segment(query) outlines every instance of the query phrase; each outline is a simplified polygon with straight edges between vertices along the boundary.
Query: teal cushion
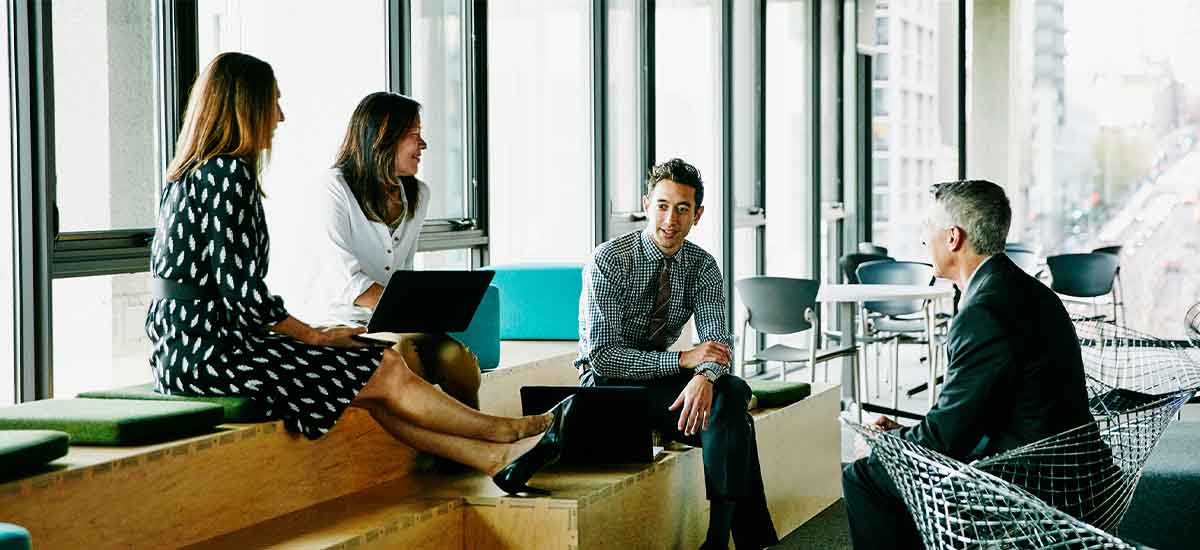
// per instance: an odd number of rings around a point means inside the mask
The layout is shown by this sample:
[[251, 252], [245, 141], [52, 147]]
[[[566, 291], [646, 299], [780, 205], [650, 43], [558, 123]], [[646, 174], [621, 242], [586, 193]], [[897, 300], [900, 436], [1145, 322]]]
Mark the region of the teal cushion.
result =
[[129, 445], [150, 443], [210, 431], [224, 419], [222, 406], [209, 403], [165, 401], [101, 399], [51, 399], [0, 408], [0, 429], [45, 429], [62, 431], [70, 434], [72, 444]]
[[32, 546], [29, 532], [21, 526], [7, 523], [0, 523], [0, 550], [30, 550]]
[[546, 340], [577, 340], [579, 336], [579, 302], [582, 289], [582, 266], [577, 264], [538, 264], [489, 266], [496, 274], [492, 284], [500, 288], [500, 338], [505, 339]]
[[69, 448], [69, 434], [60, 431], [40, 430], [0, 430], [0, 472], [9, 473], [25, 471], [41, 466], [66, 455]]
[[784, 381], [759, 381], [753, 380], [747, 382], [751, 389], [753, 395], [757, 397], [759, 408], [772, 408], [786, 406], [804, 399], [812, 393], [809, 383]]
[[150, 400], [161, 401], [190, 401], [216, 404], [223, 407], [224, 422], [255, 422], [265, 420], [265, 416], [249, 397], [219, 396], [192, 396], [170, 395], [161, 394], [154, 391], [152, 383], [110, 389], [84, 392], [77, 395], [81, 398]]
[[493, 370], [499, 366], [500, 356], [500, 289], [492, 284], [487, 290], [469, 326], [466, 331], [449, 334], [472, 351], [476, 355], [481, 371], [488, 371]]

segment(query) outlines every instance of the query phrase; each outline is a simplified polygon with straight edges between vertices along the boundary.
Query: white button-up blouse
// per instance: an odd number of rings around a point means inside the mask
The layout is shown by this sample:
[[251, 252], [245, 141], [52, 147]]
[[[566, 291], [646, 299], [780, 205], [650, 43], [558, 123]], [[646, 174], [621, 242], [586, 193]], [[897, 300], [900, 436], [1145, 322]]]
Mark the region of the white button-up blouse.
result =
[[354, 197], [339, 169], [331, 169], [317, 194], [315, 208], [318, 241], [313, 248], [315, 275], [307, 300], [311, 324], [324, 325], [359, 323], [368, 321], [372, 313], [370, 309], [354, 305], [354, 300], [375, 283], [385, 286], [394, 270], [412, 270], [420, 232], [428, 211], [430, 191], [425, 182], [419, 182], [419, 203], [414, 215], [403, 220], [394, 231], [386, 224], [369, 220]]

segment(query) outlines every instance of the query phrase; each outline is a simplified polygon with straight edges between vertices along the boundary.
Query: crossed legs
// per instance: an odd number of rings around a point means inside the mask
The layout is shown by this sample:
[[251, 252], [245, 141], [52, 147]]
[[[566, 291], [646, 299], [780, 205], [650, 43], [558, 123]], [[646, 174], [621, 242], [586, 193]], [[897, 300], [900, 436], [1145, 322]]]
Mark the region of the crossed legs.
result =
[[408, 365], [421, 363], [415, 347], [402, 342], [395, 347], [385, 350], [379, 366], [351, 405], [366, 410], [395, 438], [419, 450], [448, 458], [491, 475], [535, 445], [539, 435], [547, 429], [552, 419], [549, 414], [516, 418], [488, 415], [471, 408], [435, 387], [414, 372]]

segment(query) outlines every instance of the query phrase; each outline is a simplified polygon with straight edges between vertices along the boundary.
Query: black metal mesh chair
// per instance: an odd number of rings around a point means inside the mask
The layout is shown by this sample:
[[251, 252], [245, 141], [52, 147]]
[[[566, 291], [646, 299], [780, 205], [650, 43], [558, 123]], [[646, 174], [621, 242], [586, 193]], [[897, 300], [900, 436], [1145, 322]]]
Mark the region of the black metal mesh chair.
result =
[[998, 549], [1029, 548], [1112, 549], [1131, 550], [1135, 547], [1042, 501], [1027, 491], [999, 477], [872, 427], [846, 422], [849, 427], [864, 438], [895, 484], [913, 519], [926, 547], [933, 550]]
[[[819, 285], [817, 281], [805, 279], [760, 276], [743, 279], [736, 282], [735, 286], [746, 309], [742, 330], [742, 376], [746, 366], [774, 361], [782, 362], [781, 379], [787, 380], [789, 363], [806, 363], [810, 369], [810, 382], [815, 382], [815, 365], [841, 356], [854, 355], [854, 348], [848, 347], [817, 349], [815, 301]], [[810, 336], [807, 348], [798, 348], [782, 344], [775, 344], [754, 353], [752, 358], [745, 358], [749, 327], [760, 333], [777, 335], [792, 334], [808, 331]]]
[[1061, 296], [1064, 302], [1092, 305], [1094, 318], [1100, 318], [1097, 307], [1101, 305], [1097, 298], [1108, 296], [1108, 300], [1112, 307], [1111, 321], [1118, 322], [1116, 297], [1113, 292], [1114, 282], [1119, 265], [1119, 257], [1109, 253], [1088, 253], [1086, 254], [1065, 254], [1047, 257], [1046, 261], [1051, 275], [1051, 288]]
[[1196, 303], [1191, 306], [1185, 315], [1185, 334], [1195, 348], [1200, 348], [1200, 303]]

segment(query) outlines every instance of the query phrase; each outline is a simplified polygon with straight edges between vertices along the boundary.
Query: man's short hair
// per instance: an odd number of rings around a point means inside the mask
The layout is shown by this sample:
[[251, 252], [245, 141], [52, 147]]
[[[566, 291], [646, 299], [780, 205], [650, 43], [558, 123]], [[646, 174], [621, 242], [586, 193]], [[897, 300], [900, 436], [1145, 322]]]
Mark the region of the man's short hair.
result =
[[646, 186], [646, 197], [650, 196], [658, 182], [665, 180], [670, 180], [678, 184], [689, 186], [695, 189], [695, 208], [699, 208], [703, 203], [704, 188], [700, 172], [693, 166], [679, 158], [674, 158], [654, 166], [650, 169]]
[[979, 255], [995, 255], [1003, 252], [1011, 222], [1011, 206], [1003, 188], [992, 182], [985, 180], [962, 180], [939, 183], [932, 186], [932, 192], [934, 199], [944, 210], [949, 219], [941, 221], [963, 228], [967, 236], [967, 241]]

